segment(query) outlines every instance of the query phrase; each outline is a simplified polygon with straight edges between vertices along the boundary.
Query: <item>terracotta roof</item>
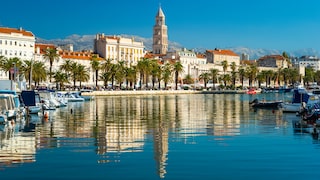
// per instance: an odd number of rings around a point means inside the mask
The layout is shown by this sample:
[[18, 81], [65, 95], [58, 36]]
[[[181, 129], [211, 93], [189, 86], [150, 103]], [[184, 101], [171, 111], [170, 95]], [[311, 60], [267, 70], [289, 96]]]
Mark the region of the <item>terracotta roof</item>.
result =
[[239, 55], [230, 50], [214, 49], [216, 50], [207, 50], [207, 52], [209, 52], [215, 55], [222, 55], [235, 56], [239, 56]]
[[34, 37], [34, 36], [32, 32], [28, 31], [25, 30], [20, 28], [21, 29], [10, 28], [4, 27], [0, 27], [0, 33], [10, 34], [13, 33], [19, 33], [25, 36], [27, 36]]
[[37, 52], [37, 48], [39, 47], [40, 49], [40, 54], [45, 54], [46, 50], [46, 49], [51, 48], [56, 48], [55, 45], [51, 44], [35, 44], [35, 52]]
[[203, 54], [197, 54], [197, 56], [196, 54], [197, 58], [205, 58], [207, 57]]
[[166, 56], [166, 54], [160, 54], [146, 53], [144, 56], [144, 58], [150, 58], [148, 59], [158, 58]]
[[258, 59], [261, 60], [272, 59], [281, 60], [285, 60], [285, 58], [281, 55], [268, 55], [264, 56]]
[[[59, 51], [59, 55], [64, 59], [70, 59], [87, 60], [91, 60], [92, 56], [94, 55], [96, 55], [90, 52], [77, 52], [63, 51]], [[99, 57], [97, 57], [97, 60], [103, 60], [103, 58]]]
[[256, 61], [254, 60], [241, 60], [240, 64], [247, 64], [248, 65], [256, 63]]

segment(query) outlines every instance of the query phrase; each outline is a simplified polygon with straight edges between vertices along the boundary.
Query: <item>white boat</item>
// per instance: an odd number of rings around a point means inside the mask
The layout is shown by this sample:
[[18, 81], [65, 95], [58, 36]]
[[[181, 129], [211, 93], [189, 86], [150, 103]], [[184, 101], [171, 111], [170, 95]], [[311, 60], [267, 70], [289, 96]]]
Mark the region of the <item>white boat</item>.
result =
[[59, 100], [64, 101], [62, 100], [69, 102], [82, 102], [86, 100], [82, 97], [76, 95], [76, 94], [68, 92], [58, 92], [57, 91], [56, 96]]
[[299, 113], [301, 111], [303, 102], [305, 103], [307, 107], [311, 107], [315, 104], [320, 102], [319, 96], [309, 92], [302, 88], [298, 88], [300, 89], [294, 89], [293, 94], [292, 101], [290, 102], [281, 103], [280, 106], [282, 111], [285, 112]]
[[53, 109], [61, 107], [62, 105], [57, 99], [55, 96], [54, 92], [46, 91], [40, 91], [37, 93], [39, 93], [41, 100], [42, 101], [44, 102], [44, 106], [48, 109], [52, 110]]
[[4, 119], [10, 120], [15, 118], [17, 114], [16, 111], [14, 100], [14, 96], [11, 94], [0, 94], [0, 106], [1, 114], [2, 114], [4, 118], [2, 119], [6, 120]]

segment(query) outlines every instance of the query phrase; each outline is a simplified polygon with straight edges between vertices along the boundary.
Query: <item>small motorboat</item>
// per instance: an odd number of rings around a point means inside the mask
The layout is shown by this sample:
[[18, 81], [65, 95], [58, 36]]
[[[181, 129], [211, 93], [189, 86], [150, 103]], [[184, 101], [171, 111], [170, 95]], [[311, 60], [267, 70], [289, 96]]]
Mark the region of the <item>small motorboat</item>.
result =
[[252, 106], [250, 107], [257, 108], [271, 108], [275, 109], [279, 108], [279, 105], [283, 102], [281, 101], [259, 101], [257, 98], [252, 101], [248, 103]]

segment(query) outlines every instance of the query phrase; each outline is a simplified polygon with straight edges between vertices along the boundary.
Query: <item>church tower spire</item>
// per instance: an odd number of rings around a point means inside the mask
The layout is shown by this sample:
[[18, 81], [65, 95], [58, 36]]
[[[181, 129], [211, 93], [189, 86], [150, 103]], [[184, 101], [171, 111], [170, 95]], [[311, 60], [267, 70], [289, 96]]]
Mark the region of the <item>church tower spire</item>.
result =
[[155, 18], [156, 21], [154, 26], [153, 29], [153, 53], [156, 54], [166, 54], [168, 49], [168, 42], [167, 27], [165, 24], [165, 16], [162, 10], [161, 6], [160, 6]]

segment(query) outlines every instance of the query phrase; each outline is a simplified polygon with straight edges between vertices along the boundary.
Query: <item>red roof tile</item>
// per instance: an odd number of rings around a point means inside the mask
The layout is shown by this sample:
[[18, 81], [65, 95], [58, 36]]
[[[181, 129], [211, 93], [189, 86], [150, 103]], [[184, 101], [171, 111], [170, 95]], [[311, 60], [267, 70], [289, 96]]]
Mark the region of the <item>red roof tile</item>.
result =
[[214, 49], [216, 50], [207, 50], [207, 52], [213, 53], [215, 55], [221, 55], [236, 56], [240, 56], [238, 55], [232, 51], [230, 50]]
[[25, 36], [27, 36], [34, 37], [33, 33], [29, 31], [27, 31], [23, 29], [8, 28], [6, 27], [0, 27], [0, 33], [10, 34], [13, 33], [19, 33]]

